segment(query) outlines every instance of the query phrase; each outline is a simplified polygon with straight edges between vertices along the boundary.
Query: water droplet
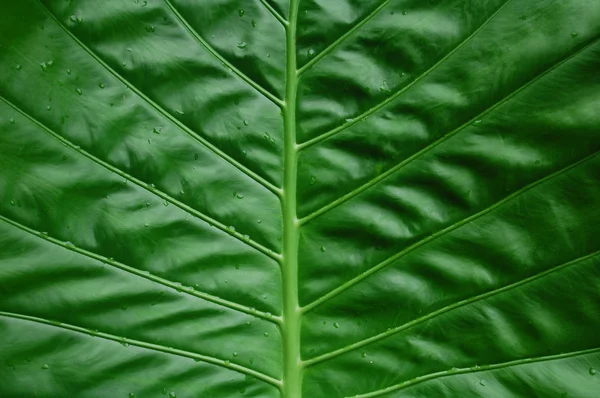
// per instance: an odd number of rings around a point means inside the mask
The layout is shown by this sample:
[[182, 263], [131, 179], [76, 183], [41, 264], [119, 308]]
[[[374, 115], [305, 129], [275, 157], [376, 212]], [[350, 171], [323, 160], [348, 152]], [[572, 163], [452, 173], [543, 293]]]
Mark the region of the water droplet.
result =
[[407, 15], [407, 11], [402, 11], [402, 15]]
[[248, 126], [249, 124], [247, 120], [244, 120], [243, 122], [244, 126]]
[[265, 337], [268, 337], [269, 335], [268, 331], [267, 333], [266, 331], [264, 334]]
[[589, 374], [593, 376], [596, 375], [597, 371], [595, 368], [591, 367], [589, 369]]
[[72, 22], [77, 22], [77, 16], [73, 15], [72, 16], [71, 14], [70, 19]]
[[156, 134], [161, 134], [162, 127], [154, 127], [153, 129], [153, 133]]
[[75, 246], [72, 242], [68, 241], [66, 241], [65, 244], [65, 246], [71, 248], [75, 248]]
[[81, 96], [82, 94], [82, 90], [78, 88], [75, 90], [78, 95]]
[[243, 9], [240, 9], [238, 12], [238, 13], [240, 17], [244, 16], [245, 12]]
[[262, 297], [263, 299], [267, 299], [268, 296], [265, 294], [263, 294]]
[[324, 253], [326, 250], [327, 249], [323, 246], [321, 246], [320, 249], [320, 251]]
[[250, 321], [246, 321], [245, 324], [249, 326], [251, 325], [251, 322]]
[[251, 365], [254, 363], [254, 359], [252, 358], [251, 359], [250, 357], [249, 362]]
[[366, 352], [363, 352], [361, 355], [362, 358], [366, 358], [367, 356]]
[[334, 328], [339, 328], [339, 323], [338, 322], [334, 322], [333, 324]]
[[169, 393], [169, 398], [176, 398], [176, 393], [172, 391], [172, 392]]
[[308, 56], [312, 58], [315, 54], [315, 50], [311, 48], [311, 49], [308, 50]]
[[22, 65], [18, 64], [16, 66], [16, 70], [21, 70], [22, 69]]
[[236, 197], [239, 199], [243, 199], [244, 198], [244, 194], [239, 193], [237, 195], [236, 193]]
[[47, 364], [43, 364], [41, 367], [42, 370], [46, 370], [49, 369], [49, 365]]
[[43, 71], [48, 71], [46, 70], [50, 67], [49, 66], [47, 62], [41, 62], [40, 65]]
[[246, 392], [246, 388], [244, 387], [243, 387], [239, 390], [240, 394], [244, 394]]
[[258, 219], [257, 222], [257, 223], [261, 224], [259, 223], [262, 223], [262, 220], [260, 219]]
[[252, 27], [256, 27], [257, 24], [255, 20], [253, 20], [251, 21]]
[[234, 226], [229, 226], [228, 229], [233, 232], [235, 232], [235, 230], [236, 230]]
[[238, 353], [237, 352], [233, 352], [233, 356], [236, 357], [238, 356]]
[[576, 32], [572, 32], [571, 35], [572, 38], [576, 38], [578, 35], [578, 33]]
[[373, 364], [373, 361], [369, 361], [370, 364]]
[[99, 83], [98, 86], [99, 88], [104, 89], [105, 87], [106, 86], [102, 83]]
[[169, 205], [169, 202], [165, 199], [163, 202], [163, 204], [165, 207]]
[[230, 361], [229, 360], [225, 360], [222, 362], [226, 365], [229, 365], [230, 363]]
[[310, 185], [314, 185], [315, 184], [317, 179], [316, 176], [314, 176], [314, 175], [310, 177], [309, 183]]
[[120, 342], [121, 345], [125, 347], [129, 347], [129, 344], [125, 338], [123, 338]]
[[472, 124], [475, 126], [477, 126], [481, 124], [482, 122], [482, 120], [480, 119], [475, 120]]
[[384, 80], [379, 88], [379, 89], [381, 92], [385, 92], [387, 93], [391, 92], [391, 90], [388, 85], [387, 83], [388, 82]]
[[486, 386], [486, 381], [482, 379], [482, 380], [479, 381], [479, 384], [482, 386]]
[[161, 392], [163, 394], [161, 395], [166, 395], [167, 393], [167, 389], [165, 388], [163, 388]]
[[51, 106], [49, 105], [45, 108], [49, 111], [51, 110]]
[[151, 25], [146, 25], [145, 30], [146, 28], [146, 31], [151, 33], [155, 32], [155, 27]]
[[241, 43], [240, 41], [237, 45], [238, 48], [243, 49], [247, 47], [247, 43], [242, 41]]
[[347, 123], [349, 123], [353, 121], [355, 119], [351, 118], [346, 118], [345, 121]]
[[14, 118], [10, 118], [9, 121], [10, 124], [14, 124], [15, 123], [15, 119]]
[[129, 398], [135, 398], [135, 394], [133, 393], [129, 393]]

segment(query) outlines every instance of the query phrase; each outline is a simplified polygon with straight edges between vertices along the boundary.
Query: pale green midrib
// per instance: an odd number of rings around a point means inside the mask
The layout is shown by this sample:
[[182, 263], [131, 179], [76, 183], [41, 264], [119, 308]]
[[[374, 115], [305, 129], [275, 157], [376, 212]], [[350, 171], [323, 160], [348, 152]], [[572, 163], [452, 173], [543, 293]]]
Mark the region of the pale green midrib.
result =
[[296, 32], [298, 5], [299, 0], [290, 0], [289, 22], [286, 28], [286, 76], [284, 110], [284, 178], [282, 199], [283, 225], [282, 275], [283, 305], [282, 324], [283, 362], [283, 375], [281, 392], [283, 398], [300, 398], [301, 392], [300, 323], [300, 313], [298, 293], [298, 231], [299, 225], [297, 217], [297, 154], [298, 150], [296, 142], [296, 101], [298, 80], [296, 54]]
[[395, 385], [379, 390], [363, 394], [351, 396], [353, 398], [371, 398], [378, 397], [396, 391], [404, 389], [413, 385], [434, 379], [463, 374], [482, 372], [500, 369], [515, 366], [547, 361], [557, 360], [597, 353], [600, 352], [600, 347], [581, 350], [558, 354], [545, 356], [526, 358], [500, 363], [478, 366], [459, 368], [452, 371], [443, 371], [429, 374]]
[[4, 317], [39, 323], [80, 333], [87, 335], [143, 348], [150, 350], [201, 361], [243, 373], [275, 386], [280, 386], [281, 382], [269, 376], [246, 367], [210, 356], [203, 355], [188, 351], [171, 347], [167, 347], [162, 345], [139, 340], [131, 339], [103, 332], [88, 329], [75, 325], [52, 321], [47, 319], [4, 311], [0, 311], [0, 317]]

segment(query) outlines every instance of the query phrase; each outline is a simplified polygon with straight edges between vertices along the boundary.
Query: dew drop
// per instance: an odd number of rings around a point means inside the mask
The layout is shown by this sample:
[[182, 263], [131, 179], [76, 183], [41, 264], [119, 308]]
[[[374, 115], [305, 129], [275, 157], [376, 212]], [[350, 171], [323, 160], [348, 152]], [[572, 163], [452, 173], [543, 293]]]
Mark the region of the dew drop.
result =
[[155, 32], [155, 27], [151, 25], [146, 25], [145, 27], [146, 31], [151, 33]]
[[334, 328], [339, 328], [339, 323], [338, 322], [334, 322], [333, 324]]
[[249, 363], [252, 365], [254, 363], [254, 359], [253, 358], [249, 358]]
[[240, 269], [240, 265], [239, 264], [235, 264], [235, 268], [238, 269]]
[[244, 120], [243, 122], [244, 126], [248, 126], [249, 124], [247, 120]]
[[243, 49], [247, 47], [247, 43], [242, 41], [241, 43], [240, 41], [237, 45], [238, 48]]
[[238, 12], [239, 16], [242, 17], [244, 16], [245, 12], [243, 9], [240, 9]]
[[576, 32], [572, 32], [571, 35], [572, 38], [576, 38], [578, 35], [578, 33]]
[[317, 179], [316, 176], [312, 175], [314, 176], [311, 176], [309, 181], [309, 185], [313, 185], [315, 184]]
[[167, 389], [165, 388], [163, 388], [161, 392], [163, 394], [161, 395], [166, 395], [167, 393]]
[[161, 134], [162, 127], [154, 127], [153, 129], [153, 133], [156, 134]]
[[239, 193], [235, 196], [239, 199], [243, 199], [244, 198], [244, 194]]
[[367, 356], [366, 352], [363, 352], [361, 355], [362, 358], [366, 358]]
[[238, 356], [238, 353], [237, 352], [233, 352], [233, 356], [236, 357]]
[[402, 11], [402, 15], [407, 15], [407, 11]]
[[9, 120], [10, 124], [14, 124], [15, 123], [15, 119], [14, 118], [10, 118]]
[[129, 393], [129, 398], [135, 398], [135, 394], [133, 393]]
[[45, 62], [41, 62], [40, 65], [43, 71], [47, 71], [48, 67], [49, 67], [47, 63]]
[[46, 370], [49, 369], [49, 365], [45, 364], [44, 363], [41, 367], [42, 370]]
[[264, 332], [264, 336], [267, 337], [269, 336], [269, 333], [268, 332]]
[[70, 75], [72, 72], [69, 68], [68, 70], [67, 68], [66, 73]]
[[169, 393], [169, 398], [176, 398], [176, 393], [172, 391], [172, 392]]
[[235, 230], [236, 230], [234, 226], [229, 226], [228, 229], [233, 232], [235, 232]]
[[324, 253], [326, 250], [327, 249], [323, 246], [321, 246], [320, 249], [320, 251]]
[[163, 204], [165, 207], [169, 205], [169, 203], [166, 199], [165, 201], [164, 199]]
[[16, 66], [16, 70], [21, 70], [22, 69], [22, 65], [18, 64]]
[[312, 58], [315, 54], [315, 50], [311, 48], [311, 49], [308, 50], [308, 56]]
[[251, 21], [252, 27], [256, 27], [257, 24], [255, 20], [253, 20]]
[[45, 108], [49, 111], [51, 110], [51, 106], [49, 105]]
[[486, 386], [486, 381], [482, 379], [482, 380], [479, 381], [479, 384], [482, 386]]
[[82, 94], [82, 90], [78, 88], [75, 90], [78, 95], [81, 96]]
[[480, 119], [478, 119], [474, 121], [473, 124], [475, 126], [477, 126], [481, 124], [482, 122], [482, 120]]
[[73, 22], [77, 22], [77, 17], [75, 15], [71, 15], [70, 18], [71, 21]]
[[262, 221], [263, 220], [259, 219], [257, 221], [258, 224], [262, 223]]
[[222, 362], [226, 365], [230, 365], [230, 361], [229, 360], [225, 360]]
[[595, 368], [591, 367], [589, 369], [589, 374], [592, 376], [596, 375], [597, 371]]
[[99, 88], [104, 89], [105, 87], [106, 86], [102, 83], [99, 83], [98, 86]]

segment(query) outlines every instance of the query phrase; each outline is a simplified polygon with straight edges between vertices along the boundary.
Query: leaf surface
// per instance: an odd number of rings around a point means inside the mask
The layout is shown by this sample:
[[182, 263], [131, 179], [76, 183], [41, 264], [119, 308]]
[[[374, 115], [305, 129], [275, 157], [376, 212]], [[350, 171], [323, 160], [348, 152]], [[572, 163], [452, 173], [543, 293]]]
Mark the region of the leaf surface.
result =
[[96, 2], [77, 0], [28, 0], [4, 3], [0, 21], [0, 381], [0, 396], [79, 397], [119, 396], [224, 397], [597, 397], [600, 386], [600, 221], [600, 4], [586, 0], [335, 0], [137, 0]]

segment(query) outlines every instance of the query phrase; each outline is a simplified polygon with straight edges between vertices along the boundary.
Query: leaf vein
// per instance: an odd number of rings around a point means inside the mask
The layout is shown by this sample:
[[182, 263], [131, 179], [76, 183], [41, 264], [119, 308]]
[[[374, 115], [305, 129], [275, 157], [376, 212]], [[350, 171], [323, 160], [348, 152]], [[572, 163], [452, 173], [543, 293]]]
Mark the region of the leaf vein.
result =
[[382, 3], [364, 18], [348, 31], [341, 36], [335, 41], [304, 65], [298, 70], [298, 76], [302, 75], [305, 72], [322, 58], [327, 55], [331, 53], [336, 48], [344, 41], [355, 33], [364, 25], [374, 17], [381, 11], [389, 4], [391, 0], [384, 0]]
[[285, 27], [289, 25], [288, 21], [275, 10], [267, 1], [268, 0], [260, 0], [260, 1], [267, 10]]
[[114, 70], [93, 51], [89, 48], [68, 29], [58, 19], [40, 0], [37, 2], [65, 33], [83, 50], [87, 53], [107, 71], [126, 86], [140, 98], [146, 102], [151, 107], [181, 129], [192, 138], [200, 143], [222, 159], [259, 184], [279, 197], [281, 196], [281, 189], [277, 187], [226, 153], [191, 129], [180, 121], [165, 109], [151, 99], [126, 79]]
[[283, 108], [283, 101], [276, 97], [249, 77], [242, 72], [217, 51], [194, 29], [174, 6], [170, 0], [164, 0], [165, 3], [181, 23], [195, 39], [199, 43], [214, 57], [229, 68], [239, 77], [261, 94], [267, 98], [276, 105]]
[[493, 370], [532, 363], [556, 360], [585, 355], [592, 354], [600, 352], [600, 348], [587, 349], [552, 355], [536, 357], [524, 358], [506, 362], [487, 365], [462, 368], [457, 369], [451, 372], [443, 371], [420, 376], [412, 380], [403, 382], [383, 389], [367, 393], [353, 396], [353, 398], [374, 398], [392, 392], [404, 389], [414, 385], [419, 384], [434, 379], [461, 374], [475, 373]]
[[157, 196], [174, 205], [196, 218], [206, 222], [220, 230], [273, 259], [278, 261], [281, 256], [277, 254], [256, 242], [250, 239], [246, 239], [243, 235], [236, 231], [231, 231], [227, 226], [192, 207], [183, 203], [167, 194], [157, 189], [148, 188], [148, 184], [138, 179], [83, 150], [61, 135], [55, 132], [35, 118], [12, 103], [0, 95], [0, 99], [6, 103], [47, 133], [70, 148], [111, 172], [133, 183], [154, 195]]
[[156, 283], [190, 295], [230, 309], [250, 315], [259, 317], [272, 323], [279, 325], [280, 321], [279, 317], [271, 315], [261, 311], [205, 293], [152, 274], [148, 273], [98, 254], [67, 243], [35, 230], [21, 224], [5, 216], [0, 214], [0, 220], [5, 222], [23, 231], [56, 245], [90, 258], [112, 266], [134, 275], [138, 276]]
[[366, 111], [360, 115], [355, 117], [350, 121], [314, 138], [299, 144], [300, 150], [303, 150], [333, 136], [343, 131], [378, 111], [407, 91], [427, 76], [454, 54], [475, 36], [505, 8], [511, 0], [507, 0], [472, 33], [438, 61], [434, 65], [418, 76], [410, 83], [383, 101]]
[[487, 214], [491, 212], [524, 193], [592, 159], [600, 153], [596, 151], [582, 159], [549, 175], [521, 188], [490, 206], [462, 220], [448, 226], [424, 238], [393, 255], [389, 257], [373, 267], [344, 283], [323, 296], [302, 308], [303, 313], [311, 311], [315, 308], [336, 296], [342, 293], [356, 284], [379, 271], [402, 257], [423, 245], [440, 237]]
[[513, 91], [509, 94], [460, 126], [443, 136], [428, 145], [368, 182], [351, 191], [319, 209], [307, 215], [300, 220], [301, 226], [346, 202], [379, 183], [398, 171], [416, 159], [425, 154], [471, 125], [474, 121], [479, 119], [492, 112], [515, 97], [520, 93], [543, 78], [593, 45], [598, 41], [597, 37], [588, 44], [583, 47], [577, 49], [530, 80]]
[[151, 350], [165, 353], [181, 357], [191, 358], [249, 375], [268, 383], [277, 387], [281, 386], [281, 381], [264, 374], [237, 364], [231, 363], [225, 363], [225, 361], [213, 357], [179, 349], [139, 340], [129, 339], [124, 337], [102, 332], [92, 331], [79, 326], [63, 323], [59, 323], [38, 317], [8, 312], [0, 311], [0, 316], [43, 324], [72, 331], [121, 343], [125, 342], [130, 345]]
[[553, 273], [558, 272], [599, 255], [600, 251], [597, 251], [567, 262], [550, 268], [514, 283], [462, 300], [415, 319], [395, 328], [331, 352], [309, 360], [305, 361], [305, 366], [310, 366], [328, 360], [332, 359], [338, 356], [381, 340], [411, 328], [419, 324], [461, 307], [469, 305], [488, 298], [511, 290], [532, 282]]

